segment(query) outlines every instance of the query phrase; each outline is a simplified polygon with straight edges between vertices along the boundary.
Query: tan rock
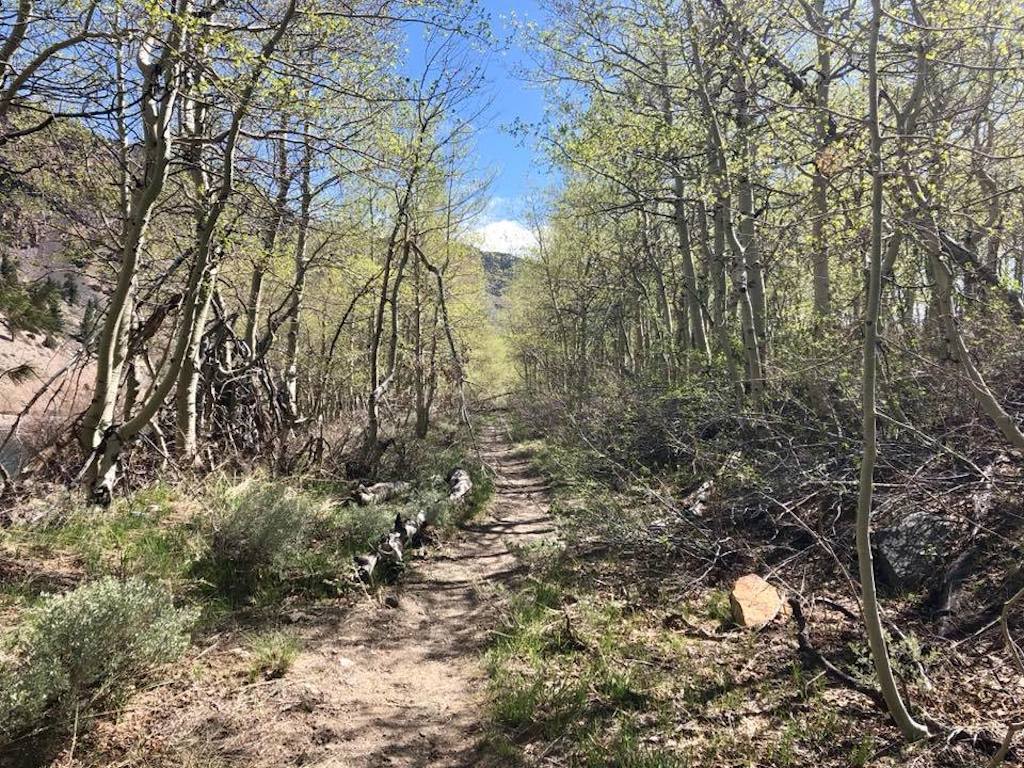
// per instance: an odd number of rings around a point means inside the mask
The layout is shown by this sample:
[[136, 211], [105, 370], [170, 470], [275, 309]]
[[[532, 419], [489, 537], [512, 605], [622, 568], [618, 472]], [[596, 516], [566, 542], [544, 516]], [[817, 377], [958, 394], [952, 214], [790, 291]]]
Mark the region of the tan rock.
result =
[[782, 607], [782, 600], [778, 590], [756, 574], [749, 574], [738, 579], [730, 593], [730, 603], [733, 618], [737, 625], [749, 628], [761, 627], [773, 620], [779, 613]]

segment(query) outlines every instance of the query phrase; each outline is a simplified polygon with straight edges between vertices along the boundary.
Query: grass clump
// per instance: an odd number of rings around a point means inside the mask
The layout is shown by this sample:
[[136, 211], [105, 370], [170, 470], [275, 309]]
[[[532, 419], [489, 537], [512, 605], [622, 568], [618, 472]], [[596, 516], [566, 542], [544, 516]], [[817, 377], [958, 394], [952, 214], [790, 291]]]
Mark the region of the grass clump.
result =
[[258, 635], [251, 639], [249, 649], [252, 655], [252, 660], [248, 675], [250, 683], [260, 679], [267, 680], [277, 679], [284, 676], [291, 667], [297, 657], [300, 650], [300, 643], [294, 636], [282, 631], [274, 631]]
[[45, 718], [49, 724], [67, 725], [72, 716], [80, 717], [97, 703], [118, 698], [141, 676], [154, 667], [177, 658], [187, 646], [194, 613], [176, 608], [166, 590], [137, 579], [121, 581], [107, 576], [59, 596], [48, 597], [27, 611], [17, 631], [6, 639], [7, 658], [0, 663], [0, 745], [38, 726]]
[[461, 523], [472, 519], [482, 512], [494, 494], [495, 490], [494, 476], [491, 470], [478, 463], [469, 463], [467, 469], [470, 474], [472, 482], [472, 488], [456, 511], [456, 523]]
[[617, 602], [578, 596], [567, 589], [567, 574], [558, 571], [557, 552], [548, 552], [548, 563], [537, 563], [537, 576], [529, 579], [511, 601], [504, 620], [486, 656], [491, 678], [491, 714], [497, 731], [492, 740], [507, 752], [519, 740], [556, 740], [568, 751], [564, 758], [572, 765], [672, 766], [681, 765], [670, 752], [661, 752], [642, 744], [633, 721], [664, 706], [660, 682], [647, 671], [650, 664], [633, 616], [625, 614]]
[[718, 623], [720, 627], [726, 627], [733, 624], [732, 608], [728, 591], [721, 589], [716, 589], [709, 592], [707, 596], [704, 608], [707, 618]]
[[[802, 765], [806, 757], [837, 749], [858, 761], [870, 750], [844, 738], [841, 721], [831, 703], [819, 696], [819, 684], [801, 667], [777, 663], [793, 660], [781, 643], [773, 660], [755, 664], [763, 650], [755, 635], [731, 633], [716, 641], [696, 636], [666, 620], [666, 606], [660, 596], [634, 597], [622, 589], [607, 588], [615, 573], [594, 580], [591, 561], [574, 558], [571, 551], [533, 547], [516, 550], [531, 571], [508, 601], [505, 617], [485, 656], [490, 676], [492, 730], [487, 743], [508, 764], [534, 764], [530, 757], [541, 750], [559, 764], [584, 767], [674, 768], [689, 765]], [[673, 611], [721, 622], [727, 620], [728, 595], [722, 590], [713, 590], [671, 605]]]
[[689, 760], [672, 752], [644, 743], [641, 735], [634, 729], [628, 727], [616, 733], [609, 744], [600, 739], [595, 739], [585, 746], [581, 762], [589, 768], [602, 768], [606, 766], [614, 766], [618, 768], [688, 768], [691, 764]]

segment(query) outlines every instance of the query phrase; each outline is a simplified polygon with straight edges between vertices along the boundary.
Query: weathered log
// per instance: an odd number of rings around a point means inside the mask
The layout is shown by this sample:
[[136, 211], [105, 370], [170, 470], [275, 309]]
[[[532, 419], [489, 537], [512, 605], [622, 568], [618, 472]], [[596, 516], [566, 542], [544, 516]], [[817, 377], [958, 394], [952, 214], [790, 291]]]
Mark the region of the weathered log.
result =
[[380, 539], [372, 553], [355, 557], [356, 574], [359, 579], [366, 582], [372, 581], [378, 569], [387, 567], [391, 571], [402, 566], [405, 546], [406, 529], [400, 514], [396, 516], [394, 525], [391, 531]]
[[393, 576], [404, 567], [406, 549], [418, 547], [422, 540], [422, 533], [437, 517], [440, 505], [435, 504], [422, 509], [413, 518], [403, 519], [400, 513], [396, 516], [392, 530], [380, 539], [373, 552], [367, 555], [357, 556], [355, 560], [357, 577], [362, 581], [385, 580]]
[[406, 493], [411, 487], [409, 483], [404, 481], [380, 482], [370, 486], [361, 485], [356, 489], [355, 498], [360, 505], [367, 505], [373, 503], [383, 503]]
[[[404, 566], [405, 553], [409, 549], [419, 546], [422, 540], [423, 531], [436, 520], [445, 505], [444, 500], [433, 503], [428, 503], [409, 519], [403, 519], [401, 514], [396, 515], [392, 530], [380, 539], [372, 553], [355, 557], [355, 561], [357, 577], [364, 582], [389, 578]], [[448, 476], [449, 493], [446, 500], [449, 505], [460, 504], [472, 488], [472, 481], [468, 472], [460, 468], [455, 468]], [[408, 488], [409, 483], [400, 483]], [[398, 483], [377, 485], [398, 485]]]
[[448, 500], [452, 503], [461, 503], [472, 488], [472, 481], [469, 473], [465, 470], [460, 468], [456, 468], [448, 475], [449, 493]]

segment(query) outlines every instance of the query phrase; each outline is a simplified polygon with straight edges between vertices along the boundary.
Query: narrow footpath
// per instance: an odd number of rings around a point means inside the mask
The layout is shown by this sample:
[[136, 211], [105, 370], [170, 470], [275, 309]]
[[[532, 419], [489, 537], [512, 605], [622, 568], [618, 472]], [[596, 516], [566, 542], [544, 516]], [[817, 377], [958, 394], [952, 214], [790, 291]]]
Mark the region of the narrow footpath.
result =
[[485, 727], [486, 678], [479, 659], [482, 648], [497, 619], [496, 605], [503, 588], [520, 576], [513, 547], [555, 536], [542, 480], [532, 473], [527, 460], [516, 457], [500, 426], [491, 426], [482, 435], [484, 458], [496, 473], [496, 491], [484, 515], [466, 525], [454, 539], [429, 551], [395, 589], [396, 608], [367, 601], [344, 620], [332, 642], [323, 637], [314, 654], [301, 656], [293, 673], [315, 685], [324, 698], [316, 710], [331, 714], [326, 725], [331, 738], [313, 764], [327, 768], [369, 768], [379, 766], [473, 766], [478, 760], [477, 749]]

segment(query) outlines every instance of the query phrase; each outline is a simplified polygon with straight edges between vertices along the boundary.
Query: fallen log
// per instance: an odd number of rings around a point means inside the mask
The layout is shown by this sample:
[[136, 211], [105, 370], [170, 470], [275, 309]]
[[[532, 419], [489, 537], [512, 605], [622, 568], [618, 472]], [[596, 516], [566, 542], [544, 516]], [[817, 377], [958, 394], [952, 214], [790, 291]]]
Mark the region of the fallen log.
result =
[[452, 470], [448, 477], [449, 492], [448, 501], [452, 503], [461, 503], [465, 497], [472, 489], [472, 481], [469, 474], [465, 469], [457, 468]]
[[396, 516], [393, 529], [379, 540], [373, 552], [366, 555], [355, 556], [356, 575], [361, 581], [368, 582], [372, 581], [378, 570], [387, 567], [389, 573], [401, 568], [403, 564], [406, 530], [400, 514]]
[[465, 470], [457, 468], [448, 475], [448, 496], [433, 503], [429, 502], [411, 518], [403, 519], [401, 514], [396, 515], [392, 530], [380, 539], [372, 554], [355, 556], [356, 575], [363, 582], [386, 580], [394, 577], [404, 567], [406, 550], [420, 546], [424, 530], [436, 521], [446, 504], [456, 505], [461, 503], [472, 488], [472, 483], [469, 473]]
[[356, 490], [355, 498], [358, 503], [364, 506], [374, 503], [382, 503], [388, 501], [404, 494], [411, 488], [410, 483], [403, 481], [393, 481], [391, 482], [382, 482], [367, 486], [359, 485]]

